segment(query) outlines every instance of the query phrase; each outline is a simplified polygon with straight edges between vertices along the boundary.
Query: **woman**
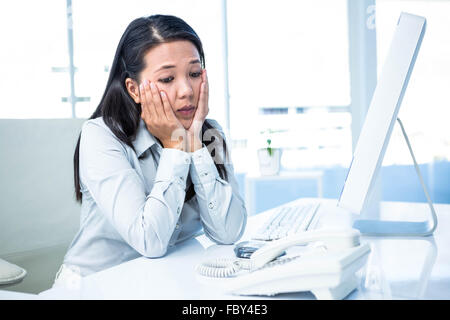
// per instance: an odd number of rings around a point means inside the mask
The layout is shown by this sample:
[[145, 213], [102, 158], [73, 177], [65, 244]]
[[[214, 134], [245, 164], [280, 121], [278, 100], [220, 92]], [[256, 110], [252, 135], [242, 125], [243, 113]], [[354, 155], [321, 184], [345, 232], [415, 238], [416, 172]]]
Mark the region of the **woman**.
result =
[[245, 228], [247, 216], [243, 200], [239, 195], [232, 164], [228, 160], [224, 133], [216, 121], [208, 119], [208, 85], [202, 44], [194, 30], [180, 18], [163, 14], [132, 20], [119, 42], [105, 91], [97, 109], [83, 126], [74, 155], [74, 173], [76, 198], [82, 204], [80, 229], [70, 246], [55, 281], [55, 285], [73, 283], [73, 280], [141, 256], [157, 258], [165, 255], [168, 248], [197, 234], [202, 228], [209, 238], [219, 244], [232, 244], [240, 238]]

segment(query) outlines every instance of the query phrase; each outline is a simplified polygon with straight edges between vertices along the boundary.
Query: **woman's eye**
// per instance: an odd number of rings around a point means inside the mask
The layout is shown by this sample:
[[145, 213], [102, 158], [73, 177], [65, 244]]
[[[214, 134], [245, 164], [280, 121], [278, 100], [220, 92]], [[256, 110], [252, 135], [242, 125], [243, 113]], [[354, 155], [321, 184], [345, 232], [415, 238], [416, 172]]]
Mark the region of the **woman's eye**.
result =
[[163, 78], [158, 80], [163, 83], [167, 83], [171, 82], [174, 78], [175, 77], [166, 77], [168, 78]]
[[[160, 82], [164, 83], [168, 83], [174, 80], [174, 77], [173, 76], [169, 76], [171, 77], [163, 78], [159, 79]], [[192, 72], [194, 73], [190, 73], [190, 76], [194, 78], [196, 78], [200, 77], [202, 73], [200, 72]]]

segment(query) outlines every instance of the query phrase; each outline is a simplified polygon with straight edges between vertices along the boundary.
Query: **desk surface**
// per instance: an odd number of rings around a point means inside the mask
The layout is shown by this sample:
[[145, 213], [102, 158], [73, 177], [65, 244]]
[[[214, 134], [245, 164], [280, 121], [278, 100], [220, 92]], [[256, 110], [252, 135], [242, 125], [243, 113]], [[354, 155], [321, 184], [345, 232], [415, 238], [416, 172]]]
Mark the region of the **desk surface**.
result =
[[287, 171], [281, 172], [276, 175], [263, 175], [256, 173], [251, 174], [247, 174], [245, 177], [246, 180], [254, 180], [263, 181], [265, 180], [270, 181], [277, 180], [300, 179], [319, 179], [323, 177], [324, 173], [323, 171], [319, 171], [294, 171], [293, 172]]
[[[195, 272], [195, 265], [207, 258], [233, 255], [233, 246], [215, 245], [208, 246], [196, 239], [191, 239], [168, 251], [166, 257], [155, 259], [139, 258], [83, 278], [80, 284], [71, 290], [56, 288], [45, 291], [38, 295], [40, 299], [203, 299], [266, 299], [266, 297], [243, 297], [225, 294], [218, 289], [202, 283]], [[361, 274], [358, 289], [349, 294], [348, 299], [450, 299], [450, 225], [450, 205], [439, 205], [435, 206], [438, 217], [438, 227], [432, 237], [409, 238], [390, 238], [362, 237], [362, 242], [370, 242], [371, 250], [365, 271]], [[418, 221], [426, 217], [427, 203], [418, 203], [384, 202], [381, 207], [382, 214], [404, 216], [411, 216]], [[261, 214], [250, 217], [247, 228], [242, 240], [248, 239], [272, 209]], [[291, 294], [281, 294], [270, 299], [315, 299], [309, 291]], [[348, 220], [333, 216], [327, 223], [347, 224]], [[329, 200], [328, 204], [335, 204], [334, 200]]]

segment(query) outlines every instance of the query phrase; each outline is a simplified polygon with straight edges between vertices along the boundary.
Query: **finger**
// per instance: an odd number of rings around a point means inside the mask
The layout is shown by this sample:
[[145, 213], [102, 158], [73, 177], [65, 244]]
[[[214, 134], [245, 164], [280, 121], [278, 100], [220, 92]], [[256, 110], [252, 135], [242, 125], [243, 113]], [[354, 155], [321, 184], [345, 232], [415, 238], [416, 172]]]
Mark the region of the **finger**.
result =
[[142, 82], [139, 86], [139, 91], [141, 102], [141, 118], [143, 118], [145, 120], [150, 116], [146, 99], [145, 91], [144, 86], [144, 82]]
[[147, 103], [148, 109], [151, 116], [155, 118], [153, 119], [159, 119], [161, 115], [160, 114], [155, 106], [154, 102], [154, 98], [151, 89], [151, 82], [146, 80], [144, 84], [145, 92]]
[[205, 83], [206, 91], [207, 92], [209, 92], [209, 83], [206, 69], [203, 69], [202, 76], [202, 82]]
[[203, 94], [203, 98], [207, 98], [209, 91], [209, 86], [208, 79], [207, 75], [206, 70], [205, 68], [202, 73], [202, 77], [201, 92]]
[[153, 99], [153, 103], [155, 110], [159, 116], [164, 118], [167, 119], [167, 116], [164, 110], [163, 104], [161, 98], [159, 91], [156, 85], [152, 82], [150, 84], [150, 88], [152, 95]]
[[209, 92], [208, 81], [206, 73], [206, 70], [203, 70], [202, 77], [202, 81], [200, 89], [200, 93], [199, 102], [198, 106], [200, 110], [199, 110], [202, 115], [202, 116], [206, 116], [209, 110], [208, 107], [208, 102]]
[[168, 99], [167, 94], [163, 91], [161, 89], [160, 94], [163, 108], [166, 116], [168, 120], [172, 121], [176, 120], [176, 117], [174, 113], [170, 103]]

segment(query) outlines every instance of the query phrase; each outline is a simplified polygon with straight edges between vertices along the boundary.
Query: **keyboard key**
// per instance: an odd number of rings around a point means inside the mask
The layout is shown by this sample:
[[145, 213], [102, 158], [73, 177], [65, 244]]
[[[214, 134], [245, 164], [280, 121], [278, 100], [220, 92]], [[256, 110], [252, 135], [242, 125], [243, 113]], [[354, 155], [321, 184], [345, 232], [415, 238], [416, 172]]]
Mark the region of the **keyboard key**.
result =
[[296, 234], [308, 230], [313, 219], [318, 209], [320, 204], [305, 204], [297, 206], [281, 207], [273, 212], [266, 220], [263, 224], [252, 237], [254, 240], [263, 240], [268, 241], [275, 240]]

